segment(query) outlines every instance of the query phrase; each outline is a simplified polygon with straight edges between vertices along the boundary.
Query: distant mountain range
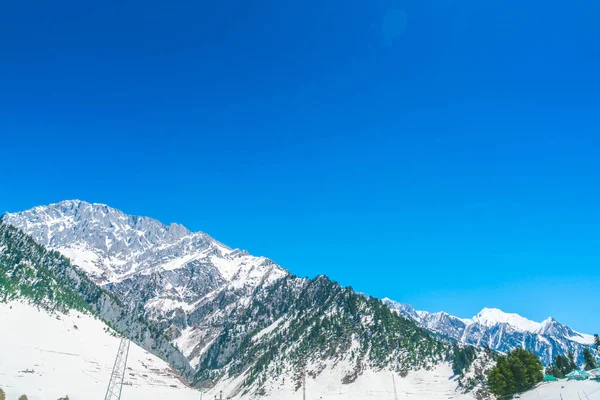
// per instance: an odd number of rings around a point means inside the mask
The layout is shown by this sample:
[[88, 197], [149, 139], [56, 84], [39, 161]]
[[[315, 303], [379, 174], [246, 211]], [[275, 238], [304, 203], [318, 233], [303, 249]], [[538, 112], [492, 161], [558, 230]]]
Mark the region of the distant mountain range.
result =
[[[132, 216], [105, 205], [73, 200], [3, 215], [1, 224], [18, 228], [44, 248], [57, 251], [79, 268], [65, 267], [73, 274], [82, 274], [96, 286], [85, 283], [84, 298], [93, 298], [92, 308], [147, 349], [170, 361], [190, 383], [212, 390], [223, 390], [226, 397], [241, 397], [258, 394], [277, 397], [284, 393], [294, 393], [299, 389], [303, 372], [315, 384], [323, 382], [322, 394], [326, 394], [331, 382], [338, 385], [355, 385], [354, 395], [362, 388], [368, 391], [374, 378], [389, 385], [390, 373], [406, 378], [417, 371], [443, 369], [458, 350], [451, 341], [504, 351], [521, 346], [537, 353], [547, 365], [555, 355], [572, 351], [579, 359], [583, 347], [591, 343], [592, 337], [575, 332], [551, 319], [538, 323], [493, 309], [485, 309], [472, 319], [461, 319], [447, 314], [415, 311], [411, 306], [361, 295], [322, 276], [312, 279], [297, 278], [268, 258], [253, 256], [242, 250], [232, 249], [201, 232], [192, 232], [177, 224], [165, 225], [151, 218]], [[107, 293], [116, 298], [107, 297], [120, 313], [106, 312], [96, 298]], [[426, 382], [440, 376], [436, 373], [421, 376], [418, 382]], [[447, 398], [450, 393], [431, 394], [430, 398]], [[148, 331], [142, 343], [139, 336], [140, 328]], [[484, 355], [480, 364], [490, 365], [491, 361]], [[483, 376], [483, 366], [478, 366], [477, 376]], [[25, 247], [31, 246], [25, 238], [20, 238]], [[6, 264], [11, 278], [13, 265]]]
[[594, 342], [594, 336], [577, 332], [550, 317], [542, 322], [535, 322], [527, 319], [517, 314], [507, 313], [495, 308], [485, 308], [471, 319], [460, 318], [444, 312], [437, 312], [417, 311], [410, 305], [396, 302], [387, 298], [382, 301], [397, 313], [411, 319], [421, 326], [433, 332], [445, 335], [462, 343], [477, 346], [487, 347], [500, 352], [507, 352], [515, 348], [525, 348], [537, 354], [545, 365], [551, 364], [557, 355], [565, 355], [572, 352], [579, 363], [583, 363], [583, 346], [591, 347]]

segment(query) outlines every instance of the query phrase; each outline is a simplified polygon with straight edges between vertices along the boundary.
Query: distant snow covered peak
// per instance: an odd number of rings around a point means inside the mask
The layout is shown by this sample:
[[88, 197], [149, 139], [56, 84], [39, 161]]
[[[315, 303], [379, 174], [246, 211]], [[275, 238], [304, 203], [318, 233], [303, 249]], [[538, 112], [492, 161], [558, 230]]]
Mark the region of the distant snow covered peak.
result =
[[418, 322], [422, 322], [422, 316], [421, 311], [417, 311], [409, 304], [397, 302], [386, 297], [381, 300], [387, 307], [401, 315], [414, 320]]
[[472, 318], [473, 321], [486, 326], [493, 326], [497, 324], [508, 324], [520, 330], [534, 333], [539, 331], [541, 327], [541, 324], [527, 319], [515, 313], [508, 313], [496, 308], [485, 308]]
[[546, 365], [550, 364], [557, 355], [566, 355], [570, 350], [580, 362], [583, 358], [583, 346], [591, 346], [594, 341], [594, 336], [577, 332], [550, 317], [540, 323], [532, 321], [517, 314], [505, 312], [496, 308], [485, 308], [471, 319], [460, 318], [444, 312], [415, 311], [411, 305], [403, 304], [386, 298], [382, 301], [392, 310], [407, 318], [414, 320], [417, 324], [433, 332], [451, 337], [462, 343], [479, 346], [486, 346], [501, 352], [505, 352], [515, 348], [525, 348], [537, 354]]

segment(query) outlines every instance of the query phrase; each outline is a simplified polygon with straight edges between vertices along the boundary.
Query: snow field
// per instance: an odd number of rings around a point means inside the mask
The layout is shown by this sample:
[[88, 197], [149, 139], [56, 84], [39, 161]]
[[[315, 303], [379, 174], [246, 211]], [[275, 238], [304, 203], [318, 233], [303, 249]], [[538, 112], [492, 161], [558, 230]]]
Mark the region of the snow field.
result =
[[[6, 393], [7, 400], [16, 400], [21, 394], [26, 394], [30, 400], [55, 400], [68, 394], [70, 400], [100, 400], [104, 398], [120, 339], [114, 336], [103, 322], [87, 315], [72, 311], [67, 315], [63, 314], [51, 315], [30, 305], [16, 302], [0, 305], [0, 385]], [[130, 349], [122, 399], [127, 400], [198, 400], [199, 392], [186, 387], [166, 363], [132, 343]]]

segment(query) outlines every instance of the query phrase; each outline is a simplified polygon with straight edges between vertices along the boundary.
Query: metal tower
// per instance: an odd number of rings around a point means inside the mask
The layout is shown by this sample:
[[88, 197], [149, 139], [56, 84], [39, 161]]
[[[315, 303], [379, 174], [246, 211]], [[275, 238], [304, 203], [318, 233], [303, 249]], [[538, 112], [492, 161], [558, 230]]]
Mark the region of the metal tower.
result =
[[303, 400], [306, 400], [306, 372], [303, 372], [302, 375], [303, 394]]
[[123, 337], [120, 342], [119, 348], [111, 375], [105, 398], [105, 400], [120, 400], [125, 373], [130, 343], [130, 341]]

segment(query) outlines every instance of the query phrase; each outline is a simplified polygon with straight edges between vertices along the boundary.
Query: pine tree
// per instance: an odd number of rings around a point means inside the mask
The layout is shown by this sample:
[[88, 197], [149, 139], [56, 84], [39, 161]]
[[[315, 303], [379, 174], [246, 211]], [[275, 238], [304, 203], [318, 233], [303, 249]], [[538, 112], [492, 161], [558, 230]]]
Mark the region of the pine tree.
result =
[[464, 370], [468, 369], [474, 360], [477, 356], [475, 348], [471, 346], [465, 346], [463, 349], [454, 344], [453, 351], [453, 371], [455, 375], [463, 375]]
[[560, 368], [555, 365], [552, 365], [546, 368], [546, 374], [553, 376], [557, 378], [561, 379], [565, 377]]
[[5, 394], [5, 393], [1, 387], [0, 390], [0, 400], [4, 400], [6, 399]]
[[21, 395], [18, 400], [28, 400], [28, 397], [25, 395]]
[[510, 395], [515, 392], [514, 387], [514, 379], [508, 364], [508, 358], [505, 356], [500, 356], [497, 360], [496, 366], [490, 370], [488, 377], [488, 385], [491, 393], [499, 397]]
[[600, 351], [600, 336], [597, 334], [594, 335], [595, 341], [595, 346], [598, 351]]
[[576, 363], [574, 357], [574, 355], [570, 350], [567, 355], [569, 362], [570, 366], [568, 367], [572, 370], [570, 371], [576, 370], [580, 369], [579, 368]]
[[583, 352], [585, 363], [585, 370], [591, 370], [597, 368], [598, 368], [598, 364], [596, 360], [594, 358], [591, 352], [588, 348], [584, 348]]
[[491, 393], [499, 397], [507, 396], [528, 390], [532, 388], [543, 379], [542, 366], [541, 362], [537, 356], [523, 349], [516, 349], [503, 356], [498, 357], [496, 366], [490, 370], [488, 377], [488, 385]]

